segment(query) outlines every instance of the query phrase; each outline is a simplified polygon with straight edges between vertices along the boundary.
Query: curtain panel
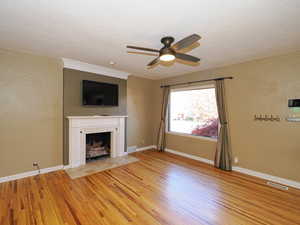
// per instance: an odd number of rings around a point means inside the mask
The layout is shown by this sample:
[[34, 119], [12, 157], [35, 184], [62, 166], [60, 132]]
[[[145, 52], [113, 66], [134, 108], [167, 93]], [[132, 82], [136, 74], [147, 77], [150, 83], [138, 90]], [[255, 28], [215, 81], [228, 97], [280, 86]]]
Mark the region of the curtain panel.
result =
[[170, 87], [164, 87], [163, 90], [163, 96], [161, 113], [161, 117], [160, 124], [158, 132], [157, 143], [157, 147], [158, 151], [164, 151], [166, 146], [166, 123], [168, 107], [169, 103]]
[[231, 146], [229, 138], [229, 133], [227, 117], [226, 112], [225, 88], [225, 84], [224, 79], [220, 79], [216, 80], [216, 99], [220, 124], [219, 134], [218, 137], [214, 163], [215, 167], [223, 170], [230, 171], [232, 170], [232, 159]]

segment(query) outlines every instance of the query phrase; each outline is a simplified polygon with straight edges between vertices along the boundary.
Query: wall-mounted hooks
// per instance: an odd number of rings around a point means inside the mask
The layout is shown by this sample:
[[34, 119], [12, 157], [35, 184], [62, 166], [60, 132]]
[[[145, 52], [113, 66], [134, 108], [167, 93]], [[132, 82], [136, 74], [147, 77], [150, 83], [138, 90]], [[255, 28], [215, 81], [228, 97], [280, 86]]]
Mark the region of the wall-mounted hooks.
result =
[[254, 120], [257, 121], [264, 121], [279, 122], [281, 120], [279, 116], [280, 115], [275, 115], [277, 116], [270, 114], [272, 115], [266, 115], [268, 114], [262, 115], [263, 114], [257, 115], [255, 113], [254, 118]]

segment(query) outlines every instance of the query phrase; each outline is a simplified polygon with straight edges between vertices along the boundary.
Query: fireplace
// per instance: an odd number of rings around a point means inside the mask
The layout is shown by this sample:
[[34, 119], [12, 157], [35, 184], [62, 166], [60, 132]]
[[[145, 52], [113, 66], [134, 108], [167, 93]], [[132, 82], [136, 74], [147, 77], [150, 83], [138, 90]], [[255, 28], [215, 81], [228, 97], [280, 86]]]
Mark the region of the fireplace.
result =
[[[122, 156], [128, 154], [125, 151], [125, 118], [128, 116], [68, 116], [69, 124], [69, 160], [70, 168], [73, 168], [84, 165], [92, 158], [102, 157], [101, 155], [106, 155], [112, 158]], [[90, 150], [87, 157], [87, 144]], [[104, 135], [104, 137], [98, 137], [98, 134]], [[96, 137], [89, 136], [91, 135], [96, 135]]]
[[100, 133], [92, 133], [86, 134], [86, 162], [90, 162], [90, 161], [105, 157], [106, 156], [110, 156], [111, 146], [111, 132], [102, 132]]

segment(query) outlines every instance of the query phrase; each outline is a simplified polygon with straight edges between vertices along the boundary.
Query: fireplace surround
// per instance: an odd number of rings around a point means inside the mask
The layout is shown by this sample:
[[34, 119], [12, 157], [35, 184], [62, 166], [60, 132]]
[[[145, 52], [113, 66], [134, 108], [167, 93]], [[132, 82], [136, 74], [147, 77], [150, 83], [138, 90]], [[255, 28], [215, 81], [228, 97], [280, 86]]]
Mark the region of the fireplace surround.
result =
[[127, 116], [68, 116], [67, 118], [69, 122], [69, 166], [72, 168], [84, 165], [86, 164], [86, 144], [87, 134], [101, 133], [105, 133], [110, 132], [111, 141], [110, 146], [110, 157], [114, 158], [115, 157], [126, 155], [125, 149], [125, 120]]

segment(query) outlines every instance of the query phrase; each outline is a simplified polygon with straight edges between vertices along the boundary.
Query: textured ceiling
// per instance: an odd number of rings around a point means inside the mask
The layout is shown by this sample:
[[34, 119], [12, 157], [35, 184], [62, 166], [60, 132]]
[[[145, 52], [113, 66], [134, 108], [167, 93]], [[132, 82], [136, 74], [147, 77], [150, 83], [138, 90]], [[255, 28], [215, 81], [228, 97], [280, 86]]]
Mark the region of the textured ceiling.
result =
[[[31, 52], [43, 55], [69, 58], [112, 68], [155, 79], [241, 62], [249, 60], [283, 53], [300, 49], [300, 0], [294, 0], [194, 0], [150, 0], [110, 0], [106, 1], [92, 0], [81, 1], [77, 0], [23, 0], [0, 0], [0, 48]], [[193, 32], [202, 36], [199, 47], [192, 49], [189, 54], [202, 58], [201, 64], [194, 66], [186, 65], [176, 61], [172, 66], [159, 65], [151, 69], [146, 69], [146, 64], [156, 56], [132, 54], [127, 52], [126, 44], [155, 48], [161, 48], [160, 38], [167, 35], [173, 36], [177, 41]], [[108, 65], [111, 60], [116, 62], [115, 66]]]

